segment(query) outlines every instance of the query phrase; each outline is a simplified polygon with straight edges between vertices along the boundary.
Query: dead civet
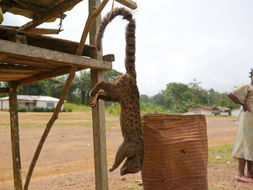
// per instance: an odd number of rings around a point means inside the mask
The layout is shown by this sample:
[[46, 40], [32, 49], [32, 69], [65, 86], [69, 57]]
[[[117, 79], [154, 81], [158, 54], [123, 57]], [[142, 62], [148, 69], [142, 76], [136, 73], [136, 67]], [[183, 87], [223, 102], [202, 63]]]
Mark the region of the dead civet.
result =
[[115, 82], [100, 82], [92, 89], [91, 94], [94, 97], [91, 102], [91, 106], [95, 108], [98, 99], [101, 99], [107, 101], [119, 102], [121, 107], [120, 120], [121, 129], [123, 137], [123, 141], [118, 150], [116, 154], [115, 161], [110, 171], [111, 172], [115, 170], [122, 162], [126, 158], [125, 162], [120, 170], [121, 176], [130, 173], [135, 173], [141, 170], [143, 165], [144, 157], [144, 141], [141, 123], [140, 110], [139, 93], [136, 80], [135, 61], [135, 21], [132, 17], [132, 14], [127, 10], [123, 8], [116, 8], [111, 12], [107, 14], [101, 23], [99, 29], [97, 33], [96, 40], [97, 49], [100, 50], [104, 31], [109, 22], [113, 20], [116, 16], [120, 15], [129, 22], [126, 28], [126, 56], [125, 61], [126, 73], [123, 75], [117, 78]]

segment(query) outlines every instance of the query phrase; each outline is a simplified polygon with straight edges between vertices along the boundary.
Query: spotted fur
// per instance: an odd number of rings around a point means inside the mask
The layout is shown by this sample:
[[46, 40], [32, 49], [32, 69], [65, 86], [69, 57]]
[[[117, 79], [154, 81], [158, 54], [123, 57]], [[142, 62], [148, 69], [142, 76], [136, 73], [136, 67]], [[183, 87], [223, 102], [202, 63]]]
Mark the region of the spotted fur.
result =
[[136, 80], [135, 61], [135, 21], [132, 17], [132, 14], [127, 10], [123, 8], [115, 8], [112, 12], [107, 14], [100, 25], [96, 38], [96, 44], [99, 51], [101, 48], [101, 43], [104, 31], [109, 22], [113, 20], [116, 16], [120, 15], [129, 22], [126, 28], [126, 56], [125, 61], [126, 73], [118, 78], [113, 83], [107, 82], [102, 81], [95, 85], [90, 94], [95, 97], [93, 99], [90, 106], [95, 107], [98, 99], [109, 101], [119, 102], [121, 109], [120, 118], [120, 122], [122, 134], [124, 139], [117, 152], [115, 157], [115, 161], [110, 171], [111, 172], [113, 171], [126, 159], [120, 171], [121, 175], [124, 175], [130, 173], [135, 173], [141, 170], [144, 158], [144, 142], [142, 129], [141, 122], [140, 112], [139, 93]]

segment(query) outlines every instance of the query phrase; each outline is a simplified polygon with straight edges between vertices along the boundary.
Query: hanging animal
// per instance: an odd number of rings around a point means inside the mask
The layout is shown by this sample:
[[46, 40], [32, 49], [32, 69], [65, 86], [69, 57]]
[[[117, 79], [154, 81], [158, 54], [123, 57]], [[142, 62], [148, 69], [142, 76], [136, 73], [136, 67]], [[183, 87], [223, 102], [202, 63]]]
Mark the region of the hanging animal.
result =
[[126, 159], [120, 171], [120, 174], [123, 175], [130, 173], [135, 173], [141, 170], [143, 165], [144, 157], [144, 140], [141, 122], [140, 110], [139, 93], [136, 80], [135, 61], [135, 21], [132, 17], [132, 15], [127, 9], [123, 8], [115, 8], [112, 12], [108, 13], [102, 21], [96, 36], [96, 45], [98, 50], [101, 50], [102, 42], [102, 38], [106, 27], [116, 16], [120, 15], [129, 22], [126, 28], [126, 54], [125, 63], [126, 73], [123, 75], [118, 77], [113, 83], [109, 82], [102, 81], [95, 85], [91, 92], [91, 96], [93, 96], [91, 103], [91, 107], [95, 107], [99, 98], [100, 99], [107, 101], [119, 102], [121, 110], [120, 113], [120, 122], [123, 139], [122, 143], [119, 147], [116, 154], [114, 163], [112, 167], [109, 171], [112, 172]]

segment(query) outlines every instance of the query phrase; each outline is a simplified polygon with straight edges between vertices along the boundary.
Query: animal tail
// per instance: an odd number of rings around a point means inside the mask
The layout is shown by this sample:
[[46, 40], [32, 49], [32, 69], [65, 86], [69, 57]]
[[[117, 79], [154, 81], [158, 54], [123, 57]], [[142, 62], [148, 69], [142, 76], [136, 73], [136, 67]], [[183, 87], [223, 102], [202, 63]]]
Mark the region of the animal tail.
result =
[[128, 73], [134, 76], [134, 78], [136, 77], [135, 64], [135, 30], [136, 24], [135, 26], [135, 21], [132, 17], [132, 14], [127, 9], [123, 8], [115, 8], [114, 10], [106, 15], [102, 21], [99, 27], [99, 29], [96, 36], [96, 44], [97, 48], [100, 52], [102, 44], [102, 38], [106, 27], [115, 17], [119, 15], [123, 16], [123, 19], [125, 19], [129, 22], [126, 28], [126, 52], [125, 65], [127, 73]]

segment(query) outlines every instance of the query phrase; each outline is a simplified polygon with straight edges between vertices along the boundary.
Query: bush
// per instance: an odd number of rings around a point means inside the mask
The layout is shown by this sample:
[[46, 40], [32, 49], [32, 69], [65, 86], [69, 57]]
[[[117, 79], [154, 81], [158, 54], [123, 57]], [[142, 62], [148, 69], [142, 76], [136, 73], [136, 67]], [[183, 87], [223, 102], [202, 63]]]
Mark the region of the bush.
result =
[[27, 112], [27, 108], [25, 107], [18, 107], [18, 112]]
[[32, 112], [44, 112], [44, 108], [42, 107], [33, 107]]
[[55, 108], [50, 108], [46, 107], [48, 108], [40, 107], [33, 107], [32, 112], [54, 112]]
[[63, 112], [72, 112], [72, 109], [70, 108], [64, 108], [60, 111]]

